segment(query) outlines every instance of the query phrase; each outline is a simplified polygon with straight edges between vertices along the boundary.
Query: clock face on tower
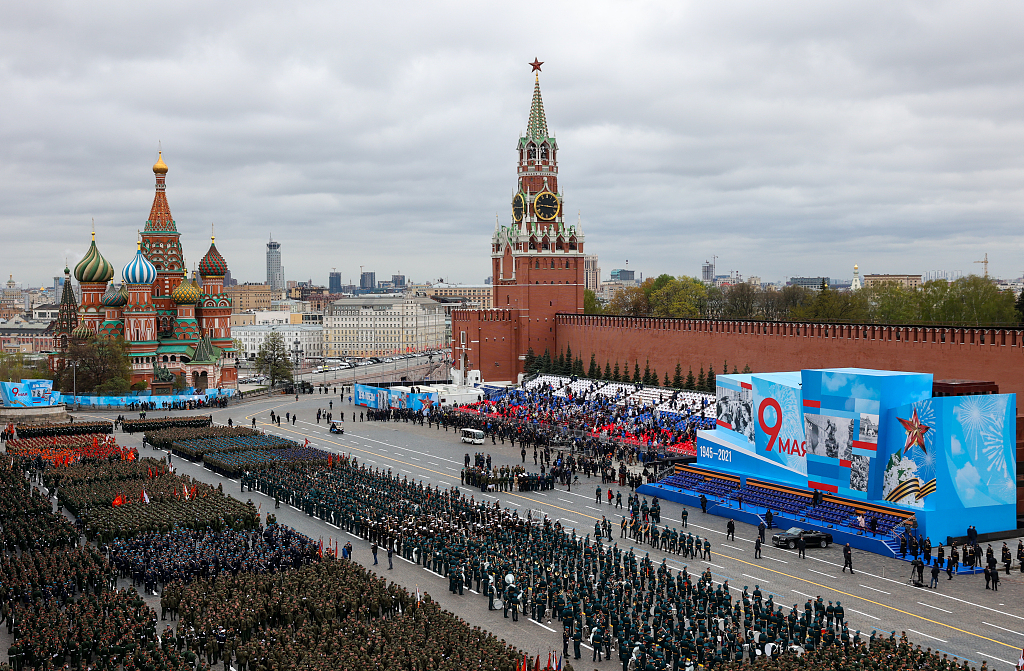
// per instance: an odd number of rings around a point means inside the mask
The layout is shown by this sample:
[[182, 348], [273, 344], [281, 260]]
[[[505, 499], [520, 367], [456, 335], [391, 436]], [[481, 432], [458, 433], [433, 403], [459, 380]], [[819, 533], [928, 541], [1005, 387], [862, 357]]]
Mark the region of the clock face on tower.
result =
[[514, 197], [512, 202], [513, 214], [513, 218], [515, 222], [520, 222], [523, 218], [525, 207], [525, 199], [521, 193], [517, 193]]
[[552, 192], [544, 191], [537, 195], [534, 204], [534, 209], [539, 219], [546, 221], [550, 221], [556, 218], [560, 208], [560, 204], [557, 197]]

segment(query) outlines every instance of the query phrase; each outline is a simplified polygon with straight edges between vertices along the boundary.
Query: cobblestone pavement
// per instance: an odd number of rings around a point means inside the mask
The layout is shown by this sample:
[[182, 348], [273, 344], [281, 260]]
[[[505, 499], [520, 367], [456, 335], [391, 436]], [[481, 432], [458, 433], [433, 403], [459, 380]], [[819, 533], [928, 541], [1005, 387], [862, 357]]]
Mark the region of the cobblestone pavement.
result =
[[[937, 590], [911, 586], [909, 563], [854, 549], [855, 574], [843, 573], [841, 546], [808, 549], [806, 559], [799, 559], [796, 552], [765, 545], [761, 559], [754, 559], [755, 527], [737, 522], [735, 540], [725, 541], [726, 518], [702, 514], [699, 509], [689, 511], [687, 531], [712, 539], [712, 561], [682, 561], [674, 554], [667, 561], [674, 570], [687, 564], [692, 573], [710, 566], [716, 580], [728, 580], [732, 588], [758, 585], [788, 612], [789, 607], [820, 595], [827, 601], [842, 601], [851, 630], [906, 633], [916, 644], [947, 652], [978, 666], [986, 659], [990, 668], [1007, 669], [1014, 667], [1024, 644], [1024, 578], [1015, 565], [1010, 576], [1003, 574], [999, 592], [985, 590], [983, 576], [957, 576], [951, 581], [942, 573]], [[352, 422], [360, 411], [336, 394], [299, 396], [278, 396], [242, 402], [213, 412], [214, 422], [249, 425], [255, 415], [258, 427], [328, 451], [351, 454], [371, 466], [387, 468], [442, 487], [459, 485], [464, 454], [479, 451], [490, 454], [494, 465], [523, 463], [519, 448], [507, 444], [463, 445], [457, 432], [406, 423]], [[562, 650], [559, 622], [503, 619], [500, 611], [488, 612], [486, 598], [471, 591], [462, 597], [448, 593], [446, 579], [396, 556], [393, 570], [388, 571], [386, 553], [381, 552], [376, 570], [409, 589], [427, 591], [447, 609], [532, 653]], [[558, 519], [581, 535], [592, 533], [594, 522], [605, 516], [613, 522], [615, 540], [624, 550], [633, 547], [660, 562], [665, 553], [618, 538], [622, 509], [595, 503], [595, 491], [601, 479], [580, 477], [581, 484], [570, 491], [483, 493], [471, 488], [466, 493], [501, 501], [501, 506]], [[372, 565], [368, 543], [284, 504], [277, 512], [279, 521], [325, 542], [353, 543], [355, 561]], [[223, 478], [195, 463], [174, 457], [176, 469], [212, 484], [223, 483], [225, 491], [243, 500], [251, 498], [265, 513], [273, 508], [273, 500], [258, 492], [241, 493], [239, 482]], [[316, 408], [327, 410], [332, 400], [335, 419], [344, 411], [346, 435], [330, 435], [326, 423], [315, 423]], [[663, 501], [662, 522], [679, 528], [682, 506]], [[295, 425], [271, 426], [269, 412], [298, 414]], [[622, 668], [618, 660], [591, 663], [586, 651], [582, 667], [606, 669]], [[140, 447], [141, 436], [118, 435], [120, 441]], [[84, 416], [109, 418], [117, 413], [80, 413]], [[141, 449], [142, 456], [166, 455], [153, 449]], [[530, 450], [526, 460], [527, 470], [536, 470]], [[1018, 541], [1007, 541], [1015, 555]]]

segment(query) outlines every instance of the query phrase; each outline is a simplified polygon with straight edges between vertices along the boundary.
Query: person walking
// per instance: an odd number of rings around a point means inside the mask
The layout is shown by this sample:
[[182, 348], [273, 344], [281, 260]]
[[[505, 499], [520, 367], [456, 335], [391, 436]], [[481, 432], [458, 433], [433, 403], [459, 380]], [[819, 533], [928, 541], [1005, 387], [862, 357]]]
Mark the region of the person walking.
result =
[[762, 541], [760, 537], [755, 540], [755, 559], [761, 558], [761, 553]]
[[378, 550], [378, 546], [376, 542], [371, 542], [371, 552], [373, 556], [373, 566], [378, 564], [377, 554]]
[[735, 540], [735, 524], [734, 520], [730, 519], [727, 524], [727, 540], [732, 539], [730, 540]]
[[387, 554], [388, 560], [389, 565], [388, 570], [393, 570], [393, 543], [389, 542], [387, 550]]
[[758, 527], [758, 538], [762, 544], [765, 542], [765, 532], [766, 528], [765, 523], [761, 521]]
[[707, 497], [702, 493], [699, 500], [703, 513], [707, 514], [707, 509], [708, 501]]
[[845, 574], [847, 568], [851, 569], [850, 570], [850, 574], [853, 575], [854, 573], [852, 563], [852, 550], [849, 542], [847, 542], [843, 549], [844, 564], [842, 569]]
[[938, 578], [941, 569], [937, 562], [932, 564], [931, 571], [931, 578], [930, 582], [929, 587], [935, 589], [937, 588]]
[[798, 558], [806, 558], [806, 550], [807, 542], [805, 537], [803, 533], [799, 533], [797, 541], [798, 553]]

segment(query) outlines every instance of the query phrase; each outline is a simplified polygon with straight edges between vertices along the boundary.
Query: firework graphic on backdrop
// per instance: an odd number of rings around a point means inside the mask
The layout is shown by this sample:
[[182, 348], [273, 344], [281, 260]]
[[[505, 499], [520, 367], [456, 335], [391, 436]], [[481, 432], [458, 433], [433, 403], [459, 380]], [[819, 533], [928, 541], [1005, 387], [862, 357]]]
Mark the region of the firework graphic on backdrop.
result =
[[989, 494], [1002, 500], [1011, 500], [1015, 494], [1015, 474], [1011, 474], [1003, 437], [1007, 400], [1006, 396], [994, 396], [980, 395], [966, 397], [954, 411], [955, 417], [963, 429], [965, 449], [978, 474], [986, 474], [985, 484], [988, 488]]

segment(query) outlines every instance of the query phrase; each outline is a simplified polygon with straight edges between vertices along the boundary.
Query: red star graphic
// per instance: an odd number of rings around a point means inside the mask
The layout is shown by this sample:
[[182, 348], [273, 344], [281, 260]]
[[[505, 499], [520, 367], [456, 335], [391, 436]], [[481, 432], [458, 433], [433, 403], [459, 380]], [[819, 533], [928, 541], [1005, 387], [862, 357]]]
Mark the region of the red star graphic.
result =
[[541, 65], [543, 65], [543, 62], [540, 62], [535, 56], [535, 60], [531, 63], [528, 64], [533, 68], [531, 72], [541, 71]]
[[904, 450], [904, 454], [908, 451], [915, 445], [920, 446], [924, 452], [925, 448], [925, 442], [924, 435], [931, 427], [921, 424], [916, 409], [915, 409], [910, 419], [897, 418], [905, 430], [907, 434]]

